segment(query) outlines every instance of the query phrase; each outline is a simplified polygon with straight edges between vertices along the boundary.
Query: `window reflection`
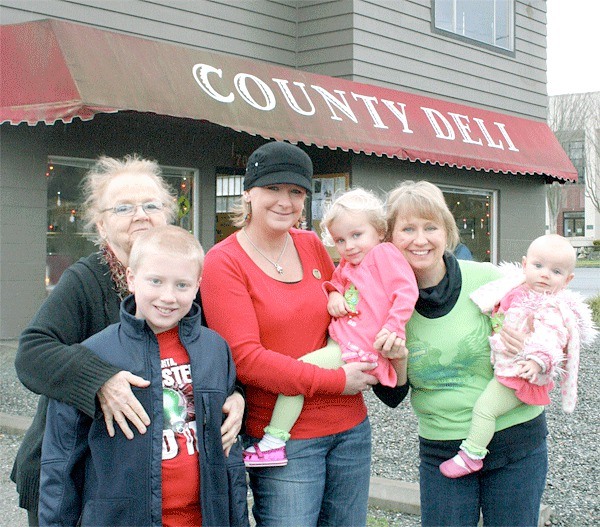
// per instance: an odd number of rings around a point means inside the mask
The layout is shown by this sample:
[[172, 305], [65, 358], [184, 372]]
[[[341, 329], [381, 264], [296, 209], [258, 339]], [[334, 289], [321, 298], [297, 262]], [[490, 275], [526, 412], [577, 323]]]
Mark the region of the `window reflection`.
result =
[[[492, 196], [490, 192], [454, 189], [442, 190], [447, 204], [455, 219], [460, 235], [460, 241], [468, 250], [462, 247], [460, 255], [464, 255], [464, 259], [471, 259], [481, 262], [492, 262], [491, 246], [492, 212]], [[472, 258], [467, 257], [471, 254]]]
[[510, 51], [514, 50], [513, 39], [514, 13], [513, 8], [513, 0], [449, 0], [434, 0], [434, 22], [435, 28], [470, 39]]
[[[94, 165], [94, 160], [73, 158], [51, 157], [48, 161], [46, 173], [47, 189], [46, 268], [45, 284], [48, 291], [54, 287], [65, 269], [80, 258], [88, 255], [97, 250], [90, 234], [85, 232], [82, 208], [83, 199], [80, 184], [85, 174]], [[178, 209], [175, 223], [185, 229], [194, 232], [194, 184], [195, 170], [161, 166], [165, 180], [175, 189]]]

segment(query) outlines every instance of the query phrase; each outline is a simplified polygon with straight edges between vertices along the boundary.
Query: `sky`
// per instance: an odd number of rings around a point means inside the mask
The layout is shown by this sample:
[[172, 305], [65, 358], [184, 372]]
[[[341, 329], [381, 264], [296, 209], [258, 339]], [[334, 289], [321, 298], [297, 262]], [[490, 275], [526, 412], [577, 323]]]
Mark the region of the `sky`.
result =
[[558, 95], [568, 93], [578, 93], [594, 91], [600, 91], [600, 69], [598, 59], [600, 48], [600, 0], [547, 0], [547, 87], [549, 95]]

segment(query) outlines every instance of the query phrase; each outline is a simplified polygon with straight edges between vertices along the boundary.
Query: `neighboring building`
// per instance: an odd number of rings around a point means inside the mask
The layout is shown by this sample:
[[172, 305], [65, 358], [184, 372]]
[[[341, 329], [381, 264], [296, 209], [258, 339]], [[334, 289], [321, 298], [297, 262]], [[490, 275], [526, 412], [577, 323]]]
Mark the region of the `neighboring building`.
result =
[[549, 113], [548, 122], [578, 172], [577, 182], [565, 184], [562, 189], [562, 206], [558, 212], [556, 225], [558, 233], [570, 238], [573, 245], [578, 249], [591, 247], [594, 240], [600, 240], [600, 167], [600, 92], [561, 95], [549, 97]]
[[544, 232], [545, 181], [576, 179], [576, 171], [547, 124], [545, 1], [359, 0], [256, 0], [251, 2], [166, 0], [117, 2], [49, 0], [34, 2], [3, 0], [0, 9], [1, 126], [0, 233], [0, 339], [17, 337], [66, 265], [93, 248], [81, 229], [78, 180], [99, 154], [118, 156], [133, 152], [158, 160], [179, 193], [180, 224], [196, 233], [206, 250], [233, 230], [226, 214], [241, 191], [244, 162], [255, 147], [272, 138], [298, 143], [309, 153], [315, 164], [315, 188], [307, 209], [310, 226], [318, 231], [321, 207], [339, 187], [362, 186], [384, 192], [406, 179], [428, 179], [443, 188], [464, 240], [476, 259], [493, 261], [519, 259], [532, 238]]

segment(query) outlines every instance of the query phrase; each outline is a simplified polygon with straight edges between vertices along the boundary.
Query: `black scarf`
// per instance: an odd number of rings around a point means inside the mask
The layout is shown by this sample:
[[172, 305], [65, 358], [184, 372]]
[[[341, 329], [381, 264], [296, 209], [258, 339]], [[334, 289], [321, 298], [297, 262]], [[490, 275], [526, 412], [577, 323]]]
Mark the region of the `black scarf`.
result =
[[419, 290], [419, 296], [415, 308], [418, 313], [427, 318], [432, 319], [441, 317], [447, 314], [452, 310], [456, 303], [460, 294], [462, 285], [462, 278], [460, 268], [457, 260], [450, 252], [445, 252], [443, 257], [446, 268], [446, 272], [443, 278], [437, 285]]

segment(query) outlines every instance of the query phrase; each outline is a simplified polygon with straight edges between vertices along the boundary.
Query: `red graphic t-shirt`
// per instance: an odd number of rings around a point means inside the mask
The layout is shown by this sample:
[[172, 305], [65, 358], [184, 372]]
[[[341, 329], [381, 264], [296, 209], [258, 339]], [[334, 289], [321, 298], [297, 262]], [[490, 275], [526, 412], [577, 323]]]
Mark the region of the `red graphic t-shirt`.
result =
[[164, 423], [162, 453], [162, 521], [164, 527], [184, 527], [201, 526], [202, 522], [200, 503], [200, 477], [196, 422], [189, 357], [178, 336], [178, 327], [156, 335], [159, 344], [162, 373]]

